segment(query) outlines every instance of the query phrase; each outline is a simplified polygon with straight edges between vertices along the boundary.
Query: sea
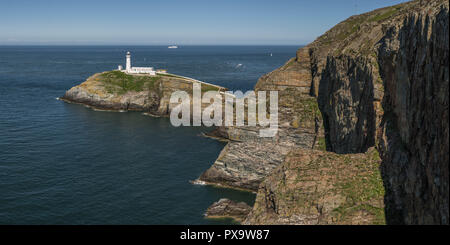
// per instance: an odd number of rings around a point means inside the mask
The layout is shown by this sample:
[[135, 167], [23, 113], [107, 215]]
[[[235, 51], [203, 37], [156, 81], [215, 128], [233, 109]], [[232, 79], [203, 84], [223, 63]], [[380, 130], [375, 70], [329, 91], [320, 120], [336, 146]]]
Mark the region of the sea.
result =
[[226, 144], [200, 135], [213, 129], [206, 127], [172, 127], [168, 118], [157, 118], [144, 115], [138, 112], [111, 112], [95, 111], [80, 105], [65, 103], [57, 99], [72, 87], [81, 83], [94, 73], [116, 69], [118, 65], [124, 65], [126, 52], [131, 51], [133, 66], [152, 66], [176, 74], [223, 86], [231, 90], [251, 91], [260, 76], [279, 67], [294, 55], [299, 46], [181, 46], [177, 49], [169, 49], [165, 46], [0, 46], [0, 224], [235, 224], [231, 219], [205, 219], [204, 214], [209, 205], [223, 197], [253, 205], [255, 197], [253, 193], [190, 183], [211, 166]]

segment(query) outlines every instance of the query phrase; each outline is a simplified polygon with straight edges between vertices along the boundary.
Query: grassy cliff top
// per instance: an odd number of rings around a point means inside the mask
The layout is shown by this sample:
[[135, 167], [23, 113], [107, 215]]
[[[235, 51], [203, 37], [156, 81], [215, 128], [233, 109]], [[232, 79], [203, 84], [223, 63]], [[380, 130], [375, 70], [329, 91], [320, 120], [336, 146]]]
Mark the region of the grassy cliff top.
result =
[[378, 9], [358, 15], [352, 16], [336, 25], [318, 38], [312, 43], [307, 46], [314, 50], [318, 56], [326, 57], [328, 53], [337, 56], [342, 54], [351, 55], [376, 55], [376, 49], [374, 48], [378, 42], [384, 35], [387, 27], [394, 26], [403, 22], [408, 15], [417, 13], [428, 14], [432, 11], [438, 9], [437, 7], [443, 5], [448, 5], [448, 0], [435, 0], [431, 1], [418, 0]]
[[160, 76], [153, 76], [133, 75], [129, 75], [124, 73], [120, 71], [110, 71], [99, 74], [98, 79], [104, 84], [106, 88], [109, 92], [115, 92], [121, 94], [131, 91], [139, 92], [145, 90], [150, 90], [155, 88], [155, 84], [160, 80]]
[[[141, 75], [131, 75], [117, 70], [115, 71], [109, 71], [94, 75], [93, 77], [95, 81], [100, 82], [109, 93], [119, 94], [123, 94], [129, 92], [138, 92], [150, 90], [155, 90], [162, 84], [166, 83], [192, 84], [194, 81], [183, 77], [172, 74], [159, 74], [155, 76]], [[210, 91], [214, 91], [225, 90], [224, 88], [207, 84], [201, 83], [202, 92]], [[185, 90], [190, 90], [183, 86], [179, 86]]]

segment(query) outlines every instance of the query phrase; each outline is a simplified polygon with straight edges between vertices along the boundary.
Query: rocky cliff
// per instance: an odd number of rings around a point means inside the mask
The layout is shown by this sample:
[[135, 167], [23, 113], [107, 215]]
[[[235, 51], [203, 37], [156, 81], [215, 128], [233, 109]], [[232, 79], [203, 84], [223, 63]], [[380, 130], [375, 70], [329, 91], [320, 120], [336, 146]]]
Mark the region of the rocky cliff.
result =
[[448, 224], [448, 73], [449, 46], [448, 19], [448, 1], [415, 1], [407, 3], [379, 10], [351, 18], [337, 26], [319, 39], [310, 52], [312, 56], [321, 57], [320, 43], [342, 39], [337, 45], [331, 44], [326, 59], [322, 58], [322, 64], [318, 63], [315, 75], [319, 84], [318, 97], [319, 106], [323, 115], [328, 150], [340, 153], [349, 153], [364, 152], [371, 146], [378, 146], [383, 160], [382, 165], [384, 183], [386, 188], [386, 215], [388, 223], [405, 224]]
[[310, 225], [321, 224], [385, 224], [383, 198], [384, 191], [379, 170], [380, 159], [376, 150], [372, 148], [365, 154], [345, 154], [341, 155], [329, 152], [306, 149], [298, 147], [289, 153], [282, 164], [265, 179], [260, 186], [254, 207], [243, 224], [306, 224]]
[[256, 91], [278, 90], [279, 120], [279, 127], [277, 135], [272, 138], [261, 138], [258, 134], [259, 127], [221, 127], [217, 129], [214, 136], [224, 138], [228, 143], [212, 166], [200, 176], [199, 180], [210, 184], [248, 190], [256, 192], [264, 178], [283, 162], [285, 156], [295, 147], [301, 147], [308, 149], [325, 147], [323, 132], [321, 126], [321, 115], [315, 98], [309, 95], [309, 87], [311, 76], [309, 66], [309, 59], [307, 53], [300, 52], [302, 59], [298, 60], [292, 59], [279, 69], [260, 78], [255, 88]]
[[[230, 132], [247, 135], [243, 129], [222, 129], [222, 133], [230, 142], [213, 166], [201, 177], [211, 182], [254, 190], [259, 183], [256, 201], [252, 211], [243, 223], [250, 224], [371, 224], [375, 223], [402, 224], [448, 224], [448, 157], [449, 151], [448, 124], [449, 38], [448, 27], [448, 1], [413, 1], [351, 17], [337, 25], [308, 45], [298, 50], [297, 56], [278, 69], [262, 77], [255, 86], [255, 90], [278, 90], [280, 94], [280, 121], [281, 129], [273, 142], [268, 143], [254, 137], [243, 137], [238, 142]], [[359, 182], [354, 189], [357, 195], [345, 188]], [[307, 108], [320, 108], [320, 113], [313, 113]], [[378, 153], [382, 160], [376, 160]], [[311, 150], [313, 146], [322, 146]]]
[[387, 194], [386, 200], [389, 222], [399, 224], [449, 224], [449, 140], [449, 21], [448, 2], [441, 1], [431, 4], [420, 11], [407, 15], [402, 22], [387, 28], [386, 34], [380, 42], [378, 60], [385, 91], [382, 105], [384, 110], [383, 120], [381, 124], [378, 144], [383, 160], [382, 166]]

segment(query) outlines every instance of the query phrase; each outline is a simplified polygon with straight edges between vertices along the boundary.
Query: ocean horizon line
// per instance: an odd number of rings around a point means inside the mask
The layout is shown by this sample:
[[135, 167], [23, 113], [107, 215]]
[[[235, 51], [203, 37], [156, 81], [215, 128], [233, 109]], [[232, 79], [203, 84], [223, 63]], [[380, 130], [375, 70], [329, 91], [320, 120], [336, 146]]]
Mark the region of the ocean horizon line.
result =
[[165, 47], [175, 45], [179, 47], [182, 46], [186, 47], [187, 46], [197, 47], [200, 46], [217, 46], [221, 47], [240, 46], [293, 46], [300, 47], [308, 45], [306, 44], [164, 44], [159, 44], [155, 45], [151, 44], [147, 45], [148, 44], [0, 44], [0, 47], [15, 47], [34, 46], [32, 47], [41, 46], [51, 47], [54, 46], [68, 47], [85, 46], [113, 46], [142, 47]]

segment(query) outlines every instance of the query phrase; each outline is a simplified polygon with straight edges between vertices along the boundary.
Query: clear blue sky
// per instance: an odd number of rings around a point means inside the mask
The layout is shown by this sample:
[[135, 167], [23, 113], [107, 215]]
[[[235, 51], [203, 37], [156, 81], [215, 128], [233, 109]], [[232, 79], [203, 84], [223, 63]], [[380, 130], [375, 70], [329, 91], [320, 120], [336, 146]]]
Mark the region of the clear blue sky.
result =
[[404, 0], [282, 0], [275, 1], [255, 0], [186, 0], [146, 1], [134, 0], [110, 1], [82, 0], [75, 1], [53, 0], [0, 0], [0, 44], [76, 44], [84, 45], [93, 44], [129, 44], [143, 45], [192, 44], [249, 45], [253, 44], [294, 45], [307, 44], [336, 24], [352, 15], [403, 2]]

